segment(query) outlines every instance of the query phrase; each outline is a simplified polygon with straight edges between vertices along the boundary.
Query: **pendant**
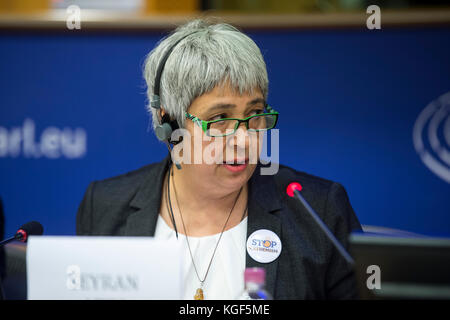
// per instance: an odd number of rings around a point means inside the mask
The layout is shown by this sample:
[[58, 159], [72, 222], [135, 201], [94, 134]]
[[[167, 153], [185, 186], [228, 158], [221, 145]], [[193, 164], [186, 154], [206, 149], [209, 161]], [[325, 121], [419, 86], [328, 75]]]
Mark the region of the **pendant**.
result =
[[196, 295], [195, 293], [194, 298], [196, 300], [204, 300], [203, 290], [200, 288], [199, 287], [196, 291]]

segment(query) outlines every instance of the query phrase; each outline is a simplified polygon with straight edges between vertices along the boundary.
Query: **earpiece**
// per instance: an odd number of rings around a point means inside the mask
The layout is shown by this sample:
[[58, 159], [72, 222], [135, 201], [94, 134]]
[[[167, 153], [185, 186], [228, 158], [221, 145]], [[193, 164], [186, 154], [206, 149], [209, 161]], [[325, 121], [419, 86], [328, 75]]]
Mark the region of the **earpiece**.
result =
[[[182, 137], [177, 141], [173, 141], [170, 139], [172, 132], [179, 128], [179, 123], [175, 120], [171, 120], [169, 115], [166, 113], [161, 117], [160, 89], [162, 72], [163, 72], [166, 61], [177, 44], [187, 37], [200, 31], [195, 31], [181, 38], [172, 45], [167, 51], [161, 60], [158, 66], [155, 79], [154, 86], [153, 94], [150, 99], [150, 106], [155, 109], [159, 110], [160, 122], [155, 129], [155, 133], [157, 137], [160, 141], [165, 142], [167, 146], [170, 154], [171, 152], [170, 144], [174, 145], [182, 141]], [[175, 162], [177, 169], [181, 169], [181, 165]]]
[[173, 131], [177, 130], [179, 127], [178, 122], [175, 120], [171, 120], [168, 114], [164, 114], [164, 115], [161, 119], [160, 124], [156, 126], [155, 131], [155, 133], [157, 137], [160, 141], [167, 142], [174, 145], [182, 141], [182, 137], [181, 136], [179, 141], [173, 141], [170, 139]]
[[[182, 141], [182, 137], [177, 141], [173, 141], [170, 139], [173, 131], [179, 128], [177, 121], [173, 120], [171, 122], [170, 117], [168, 114], [164, 114], [164, 115], [161, 119], [160, 124], [156, 126], [155, 131], [155, 133], [158, 139], [166, 144], [167, 148], [172, 157], [170, 144], [174, 145], [179, 143]], [[175, 161], [174, 162], [178, 170], [181, 169], [181, 165]]]
[[[167, 51], [161, 60], [158, 66], [155, 79], [154, 86], [153, 94], [150, 99], [150, 106], [160, 111], [161, 107], [160, 100], [160, 89], [162, 72], [163, 72], [166, 61], [177, 44], [187, 37], [199, 31], [196, 31], [181, 38], [172, 45]], [[165, 112], [164, 116], [160, 117], [160, 124], [156, 126], [155, 131], [157, 138], [161, 141], [170, 143], [175, 144], [181, 142], [181, 140], [175, 142], [170, 140], [172, 132], [179, 128], [179, 123], [175, 120], [171, 120], [169, 115]]]

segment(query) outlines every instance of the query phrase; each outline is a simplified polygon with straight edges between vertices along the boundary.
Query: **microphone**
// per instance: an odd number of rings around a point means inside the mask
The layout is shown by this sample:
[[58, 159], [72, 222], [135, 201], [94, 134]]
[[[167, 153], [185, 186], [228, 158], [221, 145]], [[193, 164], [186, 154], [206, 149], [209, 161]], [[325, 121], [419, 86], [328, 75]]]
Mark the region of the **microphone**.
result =
[[170, 161], [175, 164], [176, 168], [179, 170], [181, 170], [182, 169], [180, 164], [176, 161], [175, 162], [172, 158], [172, 148], [171, 148], [169, 143], [167, 141], [166, 143], [167, 147], [169, 151], [169, 153]]
[[28, 239], [29, 236], [34, 235], [42, 235], [43, 233], [43, 227], [39, 222], [35, 221], [31, 221], [21, 226], [13, 237], [11, 237], [0, 242], [0, 246], [2, 246], [14, 240], [17, 240], [26, 243]]
[[354, 265], [354, 261], [352, 258], [342, 245], [336, 238], [332, 232], [328, 228], [309, 204], [303, 197], [300, 193], [302, 186], [297, 182], [293, 182], [288, 185], [286, 190], [287, 194], [291, 197], [297, 196], [297, 197], [303, 205], [314, 220], [319, 226], [328, 238], [333, 244], [342, 256], [350, 265]]

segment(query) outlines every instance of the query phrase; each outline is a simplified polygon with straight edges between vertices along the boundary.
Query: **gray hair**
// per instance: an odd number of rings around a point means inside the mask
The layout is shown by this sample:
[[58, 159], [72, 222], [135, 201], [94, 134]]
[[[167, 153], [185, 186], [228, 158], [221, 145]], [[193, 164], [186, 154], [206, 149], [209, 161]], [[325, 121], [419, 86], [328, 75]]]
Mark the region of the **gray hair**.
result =
[[[147, 98], [149, 102], [153, 94], [155, 78], [158, 66], [166, 52], [180, 39], [184, 37], [174, 48], [167, 60], [161, 77], [160, 90], [161, 107], [167, 112], [172, 119], [176, 119], [181, 128], [185, 126], [185, 113], [194, 99], [212, 90], [217, 86], [227, 83], [235, 90], [241, 94], [245, 92], [252, 93], [254, 89], [260, 89], [265, 99], [267, 99], [268, 89], [268, 79], [266, 67], [262, 54], [254, 41], [234, 27], [225, 23], [213, 24], [203, 19], [197, 19], [179, 27], [167, 37], [161, 40], [158, 44], [146, 57], [144, 71], [144, 76], [147, 86]], [[159, 123], [157, 112], [148, 102], [147, 108], [152, 115], [154, 129]]]

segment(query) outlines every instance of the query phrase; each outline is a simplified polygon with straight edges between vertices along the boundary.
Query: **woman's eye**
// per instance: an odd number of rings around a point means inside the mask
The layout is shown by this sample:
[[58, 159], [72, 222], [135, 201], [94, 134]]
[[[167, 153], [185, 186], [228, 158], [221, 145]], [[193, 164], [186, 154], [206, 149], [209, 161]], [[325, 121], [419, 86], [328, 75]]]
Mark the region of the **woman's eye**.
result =
[[219, 114], [217, 115], [216, 115], [208, 119], [208, 121], [211, 121], [218, 120], [226, 118], [226, 115], [224, 114]]
[[250, 116], [258, 114], [260, 114], [264, 113], [264, 110], [262, 109], [259, 109], [251, 111]]

